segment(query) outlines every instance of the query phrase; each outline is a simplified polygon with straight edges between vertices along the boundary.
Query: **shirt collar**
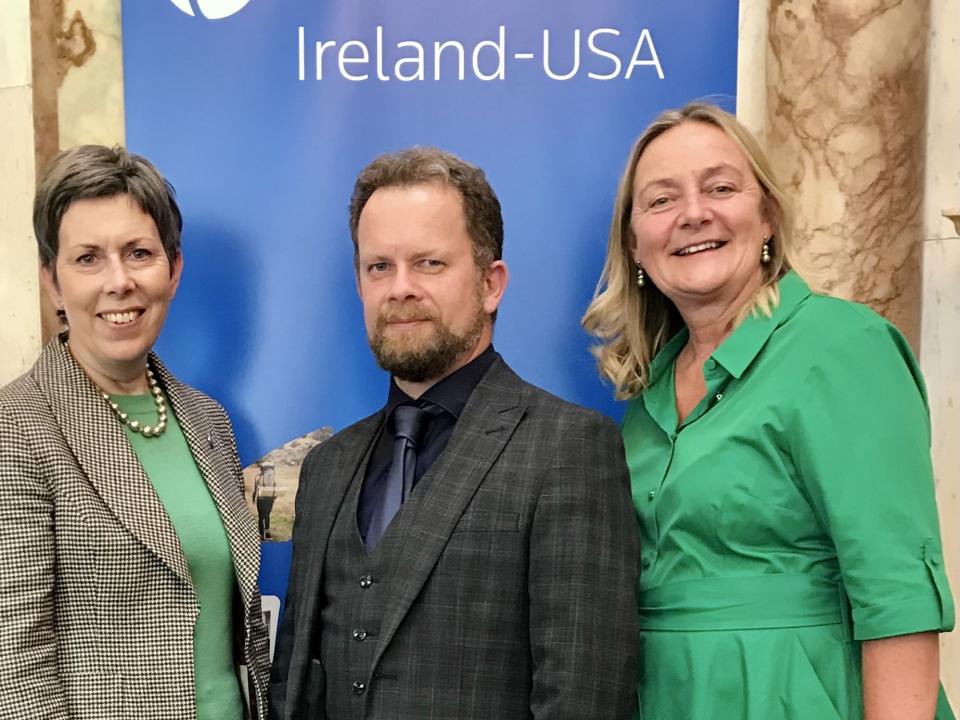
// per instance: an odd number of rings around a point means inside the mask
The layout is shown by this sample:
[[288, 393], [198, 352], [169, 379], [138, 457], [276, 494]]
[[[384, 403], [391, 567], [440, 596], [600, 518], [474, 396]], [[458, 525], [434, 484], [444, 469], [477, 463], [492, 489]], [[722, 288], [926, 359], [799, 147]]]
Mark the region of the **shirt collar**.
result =
[[[771, 309], [771, 316], [751, 313], [743, 321], [710, 356], [731, 375], [739, 378], [756, 357], [770, 336], [793, 312], [800, 303], [811, 294], [809, 287], [794, 271], [790, 271], [778, 281], [779, 303]], [[657, 354], [651, 363], [649, 373], [649, 386], [655, 385], [666, 370], [672, 366], [675, 359], [688, 340], [688, 330], [684, 326]]]
[[806, 283], [795, 272], [791, 271], [778, 282], [780, 299], [777, 305], [771, 309], [771, 316], [751, 313], [712, 354], [713, 358], [734, 377], [739, 378], [754, 360], [775, 330], [787, 319], [791, 316], [797, 307], [811, 292]]
[[[455, 418], [459, 418], [473, 390], [499, 356], [491, 344], [482, 353], [465, 365], [432, 386], [421, 396], [420, 401], [428, 401], [440, 407]], [[397, 405], [417, 402], [398, 387], [395, 381], [391, 378], [388, 400], [385, 410], [385, 416], [389, 416]]]

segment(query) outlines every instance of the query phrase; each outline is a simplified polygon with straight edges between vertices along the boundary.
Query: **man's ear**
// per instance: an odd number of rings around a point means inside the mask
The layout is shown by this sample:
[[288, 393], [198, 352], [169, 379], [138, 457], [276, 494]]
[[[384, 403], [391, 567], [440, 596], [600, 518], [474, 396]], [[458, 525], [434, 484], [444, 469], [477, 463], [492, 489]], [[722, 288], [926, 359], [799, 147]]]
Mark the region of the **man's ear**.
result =
[[497, 310], [509, 280], [509, 272], [506, 263], [501, 260], [496, 260], [488, 266], [484, 272], [483, 287], [483, 309], [488, 314], [492, 314]]

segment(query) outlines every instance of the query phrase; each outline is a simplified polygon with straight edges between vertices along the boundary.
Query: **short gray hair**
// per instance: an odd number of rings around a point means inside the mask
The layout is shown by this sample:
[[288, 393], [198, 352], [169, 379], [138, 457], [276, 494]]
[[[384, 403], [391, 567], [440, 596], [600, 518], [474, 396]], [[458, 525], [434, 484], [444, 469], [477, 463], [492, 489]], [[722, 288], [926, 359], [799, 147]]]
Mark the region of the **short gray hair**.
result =
[[63, 216], [74, 201], [127, 195], [147, 214], [154, 220], [166, 255], [173, 271], [174, 262], [180, 254], [182, 216], [176, 201], [174, 188], [149, 161], [118, 146], [111, 148], [100, 145], [82, 145], [61, 152], [54, 158], [39, 180], [33, 206], [33, 224], [42, 266], [54, 271], [59, 248], [59, 231]]

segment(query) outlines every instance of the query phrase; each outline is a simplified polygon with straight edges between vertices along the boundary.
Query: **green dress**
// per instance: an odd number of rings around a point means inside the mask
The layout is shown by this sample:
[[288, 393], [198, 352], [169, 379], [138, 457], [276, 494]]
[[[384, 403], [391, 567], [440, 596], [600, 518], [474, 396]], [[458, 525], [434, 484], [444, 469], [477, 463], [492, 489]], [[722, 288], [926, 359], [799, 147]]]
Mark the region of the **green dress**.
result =
[[[639, 594], [641, 671], [638, 683], [642, 720], [853, 720], [862, 718], [860, 641], [926, 631], [947, 631], [953, 627], [954, 609], [943, 564], [929, 448], [930, 432], [924, 385], [917, 365], [903, 337], [885, 320], [861, 305], [813, 294], [793, 272], [780, 281], [781, 301], [770, 317], [748, 317], [713, 354], [704, 367], [707, 395], [679, 426], [675, 404], [674, 361], [688, 338], [684, 329], [652, 361], [649, 388], [630, 403], [622, 426], [643, 550]], [[954, 718], [941, 689], [937, 720]]]

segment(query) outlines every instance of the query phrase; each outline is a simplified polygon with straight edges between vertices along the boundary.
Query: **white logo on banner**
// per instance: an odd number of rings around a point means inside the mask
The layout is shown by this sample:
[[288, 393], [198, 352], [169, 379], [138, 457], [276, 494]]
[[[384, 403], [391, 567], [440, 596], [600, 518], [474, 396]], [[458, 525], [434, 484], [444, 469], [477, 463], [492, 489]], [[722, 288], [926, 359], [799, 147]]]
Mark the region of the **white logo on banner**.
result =
[[[244, 6], [248, 4], [249, 0], [195, 0], [197, 6], [204, 17], [215, 20], [228, 17], [240, 11]], [[196, 15], [191, 0], [170, 0], [179, 10], [191, 16]]]

